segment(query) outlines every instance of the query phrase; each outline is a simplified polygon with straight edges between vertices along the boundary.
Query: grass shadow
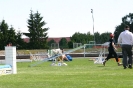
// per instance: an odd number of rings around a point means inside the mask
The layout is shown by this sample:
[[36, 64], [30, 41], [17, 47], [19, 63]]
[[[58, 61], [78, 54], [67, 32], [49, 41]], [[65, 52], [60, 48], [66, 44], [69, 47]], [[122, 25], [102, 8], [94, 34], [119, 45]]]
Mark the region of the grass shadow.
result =
[[102, 65], [100, 66], [96, 66], [99, 67], [106, 67]]

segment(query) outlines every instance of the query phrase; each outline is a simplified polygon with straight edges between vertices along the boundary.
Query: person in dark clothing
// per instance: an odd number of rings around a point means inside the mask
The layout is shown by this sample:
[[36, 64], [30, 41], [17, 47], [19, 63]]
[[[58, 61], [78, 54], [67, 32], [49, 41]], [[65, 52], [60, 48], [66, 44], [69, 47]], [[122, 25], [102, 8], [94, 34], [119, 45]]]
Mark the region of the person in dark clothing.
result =
[[104, 67], [105, 65], [105, 64], [111, 57], [112, 59], [113, 54], [115, 58], [118, 65], [119, 66], [123, 64], [119, 63], [117, 53], [116, 52], [117, 48], [115, 46], [114, 35], [112, 34], [110, 34], [109, 45], [108, 49], [109, 53], [107, 57], [103, 63]]

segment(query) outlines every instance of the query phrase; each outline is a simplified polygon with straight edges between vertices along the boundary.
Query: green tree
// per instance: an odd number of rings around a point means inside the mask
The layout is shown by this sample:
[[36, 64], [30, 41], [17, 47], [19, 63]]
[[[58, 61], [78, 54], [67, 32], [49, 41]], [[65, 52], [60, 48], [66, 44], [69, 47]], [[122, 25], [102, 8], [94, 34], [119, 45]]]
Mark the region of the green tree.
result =
[[15, 30], [11, 25], [11, 27], [8, 31], [8, 42], [12, 43], [12, 45], [16, 46], [16, 36], [17, 38]]
[[95, 40], [96, 44], [101, 44], [101, 34], [99, 32], [95, 32]]
[[4, 45], [5, 47], [8, 43], [8, 24], [4, 21], [6, 20], [2, 20], [1, 24], [0, 25], [0, 43], [1, 41], [0, 45], [0, 49], [4, 49]]
[[115, 34], [114, 38], [117, 43], [117, 41], [118, 37], [120, 33], [124, 31], [124, 28], [125, 24], [121, 23], [121, 25], [118, 25], [115, 29], [114, 36]]
[[68, 48], [68, 44], [66, 38], [62, 38], [59, 42], [60, 48]]
[[118, 37], [123, 30], [124, 32], [124, 29], [125, 25], [129, 25], [130, 27], [130, 31], [133, 32], [133, 13], [129, 13], [129, 14], [124, 16], [123, 18], [122, 16], [122, 23], [121, 21], [120, 25], [117, 25], [114, 32], [115, 36], [115, 40], [117, 43]]
[[47, 32], [49, 28], [43, 28], [44, 25], [46, 25], [46, 22], [41, 20], [43, 20], [43, 18], [40, 14], [40, 12], [39, 14], [37, 10], [37, 12], [33, 14], [32, 10], [31, 9], [30, 18], [28, 20], [28, 29], [29, 33], [25, 33], [23, 34], [30, 38], [30, 43], [29, 43], [31, 50], [32, 48], [35, 49], [46, 48], [47, 46], [47, 41], [46, 41], [48, 37], [47, 34]]
[[78, 32], [77, 32], [73, 34], [71, 38], [71, 41], [73, 41], [73, 43], [81, 43], [81, 40], [80, 42], [79, 37], [80, 33]]
[[56, 43], [53, 39], [49, 41], [48, 44], [48, 45], [50, 49], [52, 43]]
[[93, 40], [93, 34], [92, 36], [90, 32], [85, 33], [81, 33], [77, 32], [76, 33], [72, 35], [71, 40], [73, 43], [81, 43], [83, 44], [90, 43], [88, 42]]
[[16, 38], [16, 45], [17, 49], [27, 49], [27, 45], [22, 38], [22, 33], [19, 31], [21, 30], [17, 31]]
[[87, 32], [87, 43], [89, 43], [89, 41], [94, 41], [94, 35], [93, 35], [89, 32]]
[[68, 47], [71, 48], [73, 48], [73, 42], [71, 41], [68, 42]]
[[104, 32], [106, 33], [102, 33], [100, 37], [101, 38], [100, 41], [101, 39], [101, 44], [109, 41], [110, 36], [108, 36], [112, 33], [108, 32]]

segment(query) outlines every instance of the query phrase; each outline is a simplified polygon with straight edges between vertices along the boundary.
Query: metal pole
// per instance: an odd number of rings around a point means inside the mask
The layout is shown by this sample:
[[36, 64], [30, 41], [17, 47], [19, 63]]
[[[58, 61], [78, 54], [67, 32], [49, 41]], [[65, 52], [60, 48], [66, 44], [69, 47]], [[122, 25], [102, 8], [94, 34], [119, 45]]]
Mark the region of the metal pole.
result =
[[93, 13], [93, 9], [91, 9], [92, 16], [93, 24], [93, 28], [94, 40], [94, 44], [95, 42], [95, 38], [94, 27], [94, 20]]
[[85, 43], [84, 45], [84, 58], [85, 56]]

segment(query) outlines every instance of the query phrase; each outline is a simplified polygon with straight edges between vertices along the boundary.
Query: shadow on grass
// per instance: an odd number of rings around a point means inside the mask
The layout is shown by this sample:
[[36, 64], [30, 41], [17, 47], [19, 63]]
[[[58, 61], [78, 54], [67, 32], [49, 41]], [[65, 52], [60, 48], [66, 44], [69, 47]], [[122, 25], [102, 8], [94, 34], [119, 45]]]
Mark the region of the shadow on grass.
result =
[[106, 67], [102, 65], [100, 66], [96, 66], [99, 67]]

